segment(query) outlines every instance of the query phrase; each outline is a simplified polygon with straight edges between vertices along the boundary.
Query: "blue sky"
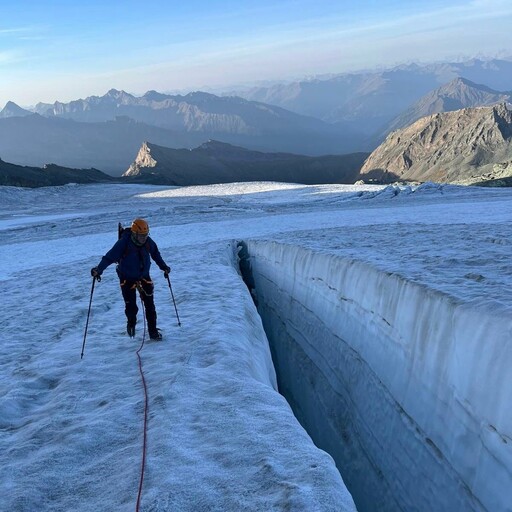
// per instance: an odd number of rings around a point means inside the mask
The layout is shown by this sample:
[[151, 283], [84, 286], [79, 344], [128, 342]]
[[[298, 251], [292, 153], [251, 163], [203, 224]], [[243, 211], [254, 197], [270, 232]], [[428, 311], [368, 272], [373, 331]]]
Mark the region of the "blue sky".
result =
[[39, 102], [67, 101], [92, 95], [104, 95], [111, 87], [142, 95], [146, 90], [170, 91], [211, 90], [259, 81], [297, 79], [307, 76], [392, 66], [406, 62], [428, 62], [444, 60], [458, 60], [475, 56], [512, 56], [509, 32], [512, 25], [512, 2], [508, 0], [421, 0], [409, 1], [390, 0], [358, 1], [336, 0], [257, 0], [198, 0], [94, 1], [64, 0], [48, 1], [0, 0], [0, 108], [9, 100], [25, 106]]

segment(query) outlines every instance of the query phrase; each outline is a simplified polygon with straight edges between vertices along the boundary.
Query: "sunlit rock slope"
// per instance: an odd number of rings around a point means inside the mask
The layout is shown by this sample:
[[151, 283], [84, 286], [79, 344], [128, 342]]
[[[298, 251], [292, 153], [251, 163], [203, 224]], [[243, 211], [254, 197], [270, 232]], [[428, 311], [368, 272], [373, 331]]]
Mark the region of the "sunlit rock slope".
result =
[[406, 128], [391, 133], [386, 139], [366, 160], [361, 170], [361, 176], [364, 180], [375, 179], [384, 182], [392, 182], [396, 180], [411, 181], [430, 181], [450, 183], [476, 183], [493, 179], [493, 169], [496, 164], [508, 164], [512, 159], [512, 113], [505, 103], [490, 107], [468, 108], [451, 112], [439, 113], [422, 118]]

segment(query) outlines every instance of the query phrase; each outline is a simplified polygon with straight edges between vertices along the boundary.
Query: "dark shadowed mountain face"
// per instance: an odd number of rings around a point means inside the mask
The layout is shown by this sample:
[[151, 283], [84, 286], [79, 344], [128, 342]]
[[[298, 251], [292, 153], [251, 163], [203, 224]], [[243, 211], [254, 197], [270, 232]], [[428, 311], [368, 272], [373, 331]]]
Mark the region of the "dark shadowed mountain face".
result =
[[79, 123], [70, 120], [55, 118], [46, 118], [36, 114], [24, 117], [15, 117], [0, 119], [0, 158], [16, 164], [40, 167], [51, 161], [66, 167], [79, 168], [98, 168], [111, 174], [120, 176], [132, 162], [144, 140], [153, 140], [178, 147], [192, 147], [203, 142], [203, 136], [179, 133], [121, 118], [111, 122], [95, 123]]
[[61, 167], [53, 164], [47, 164], [44, 168], [21, 166], [16, 165], [0, 160], [0, 185], [5, 186], [33, 187], [52, 186], [56, 186], [71, 183], [105, 183], [113, 180], [113, 178], [95, 169], [73, 169]]
[[314, 157], [284, 153], [264, 153], [250, 150], [217, 141], [209, 141], [192, 150], [176, 149], [168, 148], [149, 143], [143, 143], [135, 161], [123, 176], [133, 181], [151, 182], [157, 184], [186, 185], [198, 185], [244, 181], [277, 181], [308, 184], [331, 183], [353, 183], [367, 154], [361, 153], [347, 155]]
[[490, 107], [471, 108], [436, 114], [422, 118], [406, 128], [392, 132], [365, 162], [361, 170], [361, 177], [366, 180], [375, 179], [385, 182], [391, 182], [396, 180], [411, 181], [429, 181], [470, 184], [496, 180], [512, 176], [512, 113], [504, 103]]

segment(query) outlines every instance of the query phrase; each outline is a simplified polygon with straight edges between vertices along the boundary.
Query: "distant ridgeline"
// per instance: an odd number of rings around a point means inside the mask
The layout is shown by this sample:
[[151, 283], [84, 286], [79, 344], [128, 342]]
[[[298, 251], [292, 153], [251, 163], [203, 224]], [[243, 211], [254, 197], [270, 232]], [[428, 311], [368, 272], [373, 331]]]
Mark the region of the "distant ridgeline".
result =
[[315, 157], [285, 153], [264, 153], [211, 140], [194, 149], [172, 149], [145, 142], [140, 149], [135, 161], [122, 177], [131, 181], [182, 186], [187, 185], [202, 185], [220, 183], [258, 181], [275, 181], [307, 184], [340, 183], [352, 184], [356, 181], [362, 164], [368, 153], [357, 153], [346, 155], [331, 155]]
[[106, 183], [111, 182], [115, 179], [96, 169], [74, 169], [63, 167], [53, 164], [46, 165], [42, 168], [34, 167], [20, 166], [5, 162], [0, 159], [0, 185], [8, 186], [29, 187], [56, 186], [71, 183]]
[[354, 183], [358, 176], [360, 168], [368, 153], [359, 153], [347, 155], [312, 157], [282, 153], [263, 153], [214, 141], [210, 141], [192, 150], [167, 148], [148, 143], [143, 144], [135, 161], [122, 177], [116, 178], [95, 169], [73, 169], [50, 164], [46, 165], [42, 168], [17, 165], [0, 160], [0, 185], [29, 187], [52, 186], [74, 183], [140, 183], [181, 186], [198, 185], [247, 181], [276, 181], [309, 184], [334, 183]]

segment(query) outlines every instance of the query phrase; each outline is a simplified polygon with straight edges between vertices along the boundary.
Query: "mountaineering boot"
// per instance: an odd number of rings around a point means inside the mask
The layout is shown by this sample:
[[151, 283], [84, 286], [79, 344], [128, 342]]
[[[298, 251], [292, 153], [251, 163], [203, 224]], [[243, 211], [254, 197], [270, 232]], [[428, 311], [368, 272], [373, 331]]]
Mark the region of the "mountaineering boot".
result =
[[157, 329], [149, 331], [149, 336], [151, 340], [162, 340], [162, 335], [159, 329]]
[[127, 333], [130, 337], [134, 337], [135, 335], [135, 328], [136, 322], [128, 321], [127, 324]]

